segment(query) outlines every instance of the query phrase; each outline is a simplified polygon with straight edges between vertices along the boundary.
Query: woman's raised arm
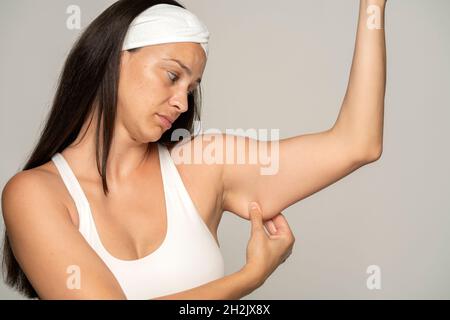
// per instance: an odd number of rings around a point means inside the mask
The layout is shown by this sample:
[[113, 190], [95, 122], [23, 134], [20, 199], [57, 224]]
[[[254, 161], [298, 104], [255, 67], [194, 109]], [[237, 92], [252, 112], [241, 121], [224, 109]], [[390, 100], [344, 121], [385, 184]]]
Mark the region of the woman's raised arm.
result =
[[[244, 154], [246, 159], [260, 159], [261, 152], [255, 150], [269, 150], [270, 166], [261, 162], [240, 164], [223, 162], [223, 185], [224, 193], [223, 208], [247, 219], [246, 204], [252, 200], [260, 203], [265, 219], [269, 219], [288, 207], [337, 181], [364, 165], [379, 159], [382, 152], [384, 105], [386, 78], [386, 51], [384, 29], [384, 20], [385, 0], [361, 0], [355, 48], [348, 87], [337, 120], [332, 128], [322, 132], [297, 136], [275, 142], [258, 142], [258, 148], [251, 148], [252, 138], [233, 137], [237, 142], [233, 144], [223, 143], [224, 154]], [[217, 139], [229, 140], [230, 136], [216, 136]]]

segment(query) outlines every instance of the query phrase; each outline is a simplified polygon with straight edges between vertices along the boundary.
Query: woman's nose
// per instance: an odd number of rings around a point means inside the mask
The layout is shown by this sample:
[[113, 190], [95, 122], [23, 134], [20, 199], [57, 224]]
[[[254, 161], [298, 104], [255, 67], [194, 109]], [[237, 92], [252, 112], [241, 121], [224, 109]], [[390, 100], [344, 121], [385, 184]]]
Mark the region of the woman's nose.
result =
[[172, 105], [176, 106], [179, 110], [180, 113], [186, 112], [188, 109], [188, 97], [186, 93], [178, 93], [172, 98], [171, 103]]

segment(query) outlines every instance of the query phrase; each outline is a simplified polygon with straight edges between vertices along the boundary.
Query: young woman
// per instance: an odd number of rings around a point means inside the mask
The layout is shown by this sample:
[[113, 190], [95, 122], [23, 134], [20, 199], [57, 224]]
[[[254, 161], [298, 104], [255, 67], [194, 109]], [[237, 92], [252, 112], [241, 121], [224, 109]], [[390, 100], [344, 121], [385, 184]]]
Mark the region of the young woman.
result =
[[[360, 20], [350, 82], [338, 120], [332, 128], [323, 132], [289, 138], [275, 143], [262, 141], [257, 144], [280, 154], [277, 174], [263, 175], [259, 163], [234, 164], [223, 160], [229, 154], [243, 153], [247, 160], [251, 155], [251, 139], [218, 134], [196, 136], [182, 144], [172, 139], [179, 128], [193, 132], [193, 120], [197, 119], [201, 93], [199, 84], [206, 65], [208, 34], [206, 27], [191, 13], [174, 1], [122, 0], [112, 5], [89, 26], [76, 43], [65, 64], [51, 112], [41, 137], [26, 166], [7, 183], [2, 194], [2, 209], [6, 228], [4, 254], [8, 284], [30, 297], [46, 299], [149, 299], [153, 298], [208, 299], [234, 299], [242, 297], [259, 287], [290, 254], [295, 239], [284, 217], [280, 214], [282, 210], [342, 178], [358, 168], [379, 158], [381, 154], [385, 79], [385, 46], [383, 29], [368, 29], [366, 23], [367, 5], [378, 5], [384, 15], [384, 0], [361, 0]], [[237, 272], [224, 277], [223, 261], [217, 241], [217, 228], [225, 210], [252, 221], [252, 233], [247, 248], [247, 264]], [[212, 145], [223, 149], [206, 162], [175, 164], [175, 156], [199, 153], [198, 144], [202, 154]], [[244, 148], [227, 142], [230, 138], [244, 142]], [[252, 202], [257, 202], [262, 210], [248, 208]], [[263, 222], [267, 223], [269, 235], [264, 232]]]

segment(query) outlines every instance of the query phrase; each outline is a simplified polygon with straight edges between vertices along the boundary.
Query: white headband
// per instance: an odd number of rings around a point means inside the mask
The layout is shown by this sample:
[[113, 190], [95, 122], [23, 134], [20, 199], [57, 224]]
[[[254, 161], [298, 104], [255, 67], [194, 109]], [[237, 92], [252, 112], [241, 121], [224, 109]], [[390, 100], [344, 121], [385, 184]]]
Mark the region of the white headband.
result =
[[129, 28], [123, 44], [123, 51], [146, 46], [159, 44], [181, 42], [193, 42], [201, 44], [208, 57], [208, 43], [210, 34], [207, 28], [194, 14], [187, 10], [177, 6], [165, 4], [159, 4], [151, 7], [143, 12], [133, 20]]

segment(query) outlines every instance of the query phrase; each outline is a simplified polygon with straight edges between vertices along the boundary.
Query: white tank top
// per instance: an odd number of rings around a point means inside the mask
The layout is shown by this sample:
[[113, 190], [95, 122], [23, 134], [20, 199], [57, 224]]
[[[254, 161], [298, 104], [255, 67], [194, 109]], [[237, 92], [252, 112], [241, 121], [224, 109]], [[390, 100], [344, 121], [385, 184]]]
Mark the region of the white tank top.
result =
[[102, 244], [94, 222], [89, 203], [76, 177], [64, 157], [59, 153], [55, 154], [52, 158], [67, 188], [75, 203], [79, 216], [79, 231], [90, 245], [109, 268], [114, 275], [128, 299], [149, 299], [179, 292], [203, 285], [224, 276], [224, 261], [219, 246], [198, 212], [184, 185], [168, 149], [164, 145], [157, 143], [166, 204], [167, 218], [167, 234], [161, 246], [145, 257], [135, 260], [121, 260], [111, 255]]

